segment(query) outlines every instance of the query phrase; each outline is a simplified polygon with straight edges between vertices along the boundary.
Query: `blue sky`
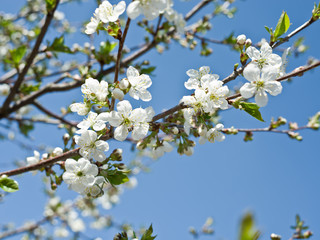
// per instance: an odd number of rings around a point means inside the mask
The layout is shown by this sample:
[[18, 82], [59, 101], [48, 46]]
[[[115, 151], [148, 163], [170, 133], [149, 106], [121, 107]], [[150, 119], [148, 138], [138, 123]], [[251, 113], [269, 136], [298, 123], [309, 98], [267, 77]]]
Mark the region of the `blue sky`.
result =
[[[235, 239], [237, 235], [239, 219], [246, 210], [254, 211], [258, 226], [262, 231], [264, 239], [268, 239], [272, 232], [282, 235], [284, 239], [289, 238], [292, 233], [289, 226], [294, 224], [295, 214], [299, 213], [314, 232], [314, 239], [319, 238], [320, 213], [319, 174], [320, 162], [319, 151], [320, 133], [315, 131], [307, 130], [301, 133], [305, 139], [301, 142], [289, 139], [286, 135], [266, 133], [254, 134], [254, 142], [242, 142], [243, 135], [227, 136], [225, 142], [196, 146], [194, 155], [190, 157], [179, 155], [175, 152], [171, 152], [153, 164], [151, 173], [143, 173], [137, 176], [139, 183], [136, 189], [126, 191], [121, 197], [120, 204], [104, 214], [112, 214], [118, 222], [126, 221], [137, 227], [152, 224], [159, 239], [193, 239], [187, 232], [190, 225], [199, 229], [209, 215], [214, 218], [215, 239]], [[199, 47], [194, 51], [187, 50], [174, 43], [161, 55], [153, 51], [139, 58], [151, 60], [151, 64], [157, 66], [150, 90], [153, 98], [150, 103], [157, 113], [178, 103], [183, 96], [191, 93], [182, 86], [187, 79], [186, 71], [191, 68], [197, 68], [206, 65], [223, 78], [231, 73], [234, 64], [238, 62], [238, 55], [225, 46], [211, 45], [214, 53], [208, 57], [199, 57]], [[292, 23], [289, 31], [295, 29], [310, 18], [314, 0], [294, 1], [285, 0], [279, 1], [245, 0], [234, 3], [239, 8], [233, 20], [220, 15], [212, 21], [213, 28], [207, 37], [222, 39], [233, 31], [237, 34], [245, 34], [255, 43], [269, 36], [263, 26], [274, 27], [283, 10], [287, 11]], [[294, 78], [291, 83], [283, 82], [283, 93], [276, 97], [270, 97], [268, 105], [260, 111], [267, 123], [261, 123], [243, 112], [235, 109], [224, 111], [221, 115], [221, 120], [227, 128], [232, 126], [243, 128], [265, 127], [272, 117], [282, 116], [301, 125], [306, 124], [309, 117], [320, 111], [320, 104], [318, 98], [320, 84], [319, 68], [299, 78]], [[16, 178], [20, 184], [20, 191], [7, 197], [4, 203], [0, 204], [0, 224], [14, 220], [18, 225], [29, 219], [41, 219], [43, 209], [38, 206], [43, 206], [45, 202], [40, 181], [42, 173], [36, 175], [27, 174]], [[310, 55], [319, 59], [320, 51], [319, 40], [320, 24], [316, 23], [296, 37], [304, 36], [306, 45], [310, 47], [309, 51], [298, 58], [290, 57], [288, 71], [306, 63]], [[1, 142], [0, 149], [2, 153], [1, 169], [13, 168], [10, 162], [32, 155], [32, 150], [28, 152], [11, 143]], [[81, 4], [76, 4], [71, 8], [65, 6], [58, 10], [65, 11], [68, 19], [77, 24], [90, 18], [95, 8], [92, 0]], [[39, 125], [32, 135], [35, 139], [34, 144], [44, 143], [54, 147], [62, 144], [60, 140], [63, 132], [44, 125]], [[57, 111], [59, 106], [71, 101], [81, 99], [81, 92], [77, 90], [68, 95], [51, 95], [41, 98], [43, 104]], [[127, 45], [133, 46], [141, 42], [143, 36], [133, 28], [129, 30]], [[175, 2], [176, 9], [180, 12], [186, 13], [197, 1], [193, 0], [187, 2]], [[64, 199], [77, 197], [64, 186], [57, 191]], [[68, 43], [89, 41], [83, 34], [78, 33], [68, 39]], [[4, 5], [1, 10], [16, 11], [16, 3], [11, 2]], [[125, 153], [125, 161], [128, 162], [134, 157], [133, 153]], [[109, 230], [103, 239], [111, 239], [115, 232]], [[243, 84], [246, 80], [240, 76], [234, 84]], [[213, 9], [212, 4], [200, 13], [206, 13]], [[118, 143], [112, 140], [110, 147], [118, 147]], [[125, 152], [130, 150], [130, 145], [123, 145]], [[202, 14], [197, 14], [191, 22], [196, 21]], [[55, 36], [55, 32], [49, 32], [49, 36]], [[95, 41], [95, 46], [99, 45], [100, 39]], [[139, 107], [140, 102], [135, 101], [134, 105]], [[97, 236], [95, 232], [91, 232], [92, 236]], [[284, 46], [290, 46], [292, 41]], [[212, 239], [207, 236], [202, 239]]]

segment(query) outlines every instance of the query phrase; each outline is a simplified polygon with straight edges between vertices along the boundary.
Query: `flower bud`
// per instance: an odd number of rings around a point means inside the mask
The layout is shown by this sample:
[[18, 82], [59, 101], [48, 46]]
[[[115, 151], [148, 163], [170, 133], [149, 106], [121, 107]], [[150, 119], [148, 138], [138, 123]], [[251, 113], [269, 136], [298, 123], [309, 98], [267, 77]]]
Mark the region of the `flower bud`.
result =
[[188, 147], [188, 148], [184, 150], [184, 154], [188, 156], [189, 156], [193, 155], [194, 151], [193, 147]]
[[237, 39], [237, 43], [240, 45], [244, 45], [246, 41], [246, 36], [243, 34], [242, 34], [238, 36]]
[[179, 129], [177, 127], [173, 127], [172, 129], [172, 133], [175, 135], [177, 135], [179, 133]]
[[129, 81], [126, 79], [122, 79], [119, 83], [119, 87], [122, 91], [123, 90], [127, 89], [129, 85]]
[[63, 136], [63, 140], [65, 145], [67, 144], [70, 138], [70, 135], [67, 133], [66, 132]]
[[281, 240], [281, 236], [276, 234], [272, 233], [270, 237], [272, 240]]
[[62, 154], [63, 154], [63, 149], [59, 147], [56, 147], [53, 151], [53, 153], [52, 151], [53, 156], [58, 156]]
[[136, 148], [141, 151], [141, 150], [145, 149], [144, 148], [142, 143], [144, 142], [140, 141], [136, 144]]
[[115, 88], [112, 92], [112, 97], [119, 100], [123, 100], [124, 96], [124, 95], [123, 91], [117, 88]]
[[251, 39], [247, 39], [245, 43], [245, 46], [248, 47], [252, 45], [252, 43]]

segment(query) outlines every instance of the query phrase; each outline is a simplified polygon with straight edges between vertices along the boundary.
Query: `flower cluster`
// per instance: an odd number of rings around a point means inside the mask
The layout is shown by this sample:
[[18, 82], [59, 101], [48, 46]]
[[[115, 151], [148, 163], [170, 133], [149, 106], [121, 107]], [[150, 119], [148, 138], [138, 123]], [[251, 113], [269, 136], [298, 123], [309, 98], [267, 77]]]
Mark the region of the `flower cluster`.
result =
[[240, 89], [240, 93], [242, 97], [246, 98], [250, 98], [255, 96], [255, 102], [259, 107], [263, 107], [267, 105], [268, 101], [268, 97], [267, 92], [273, 96], [280, 94], [282, 90], [282, 86], [280, 82], [276, 81], [277, 77], [281, 76], [285, 74], [286, 56], [289, 50], [284, 52], [283, 59], [279, 56], [272, 53], [272, 49], [267, 42], [263, 42], [260, 51], [254, 47], [250, 46], [246, 49], [246, 53], [251, 60], [252, 60], [249, 64], [244, 70], [243, 75], [250, 82], [244, 84]]
[[[82, 116], [86, 116], [77, 126], [79, 129], [75, 132], [78, 134], [74, 138], [75, 143], [80, 147], [79, 154], [83, 157], [77, 161], [72, 159], [67, 160], [65, 166], [66, 171], [63, 175], [63, 179], [73, 190], [86, 195], [95, 197], [101, 195], [103, 187], [108, 184], [108, 171], [115, 171], [112, 164], [108, 164], [108, 158], [116, 161], [121, 161], [121, 156], [122, 150], [113, 151], [109, 158], [104, 153], [109, 150], [109, 145], [103, 137], [111, 129], [115, 128], [112, 135], [117, 141], [123, 141], [127, 138], [130, 131], [132, 131], [132, 139], [137, 141], [143, 139], [148, 133], [150, 123], [155, 114], [151, 106], [145, 109], [139, 108], [133, 109], [129, 101], [122, 100], [125, 94], [129, 93], [130, 96], [137, 100], [150, 101], [152, 97], [150, 93], [147, 89], [151, 86], [152, 82], [149, 76], [145, 74], [140, 75], [137, 69], [130, 66], [127, 71], [127, 76], [118, 83], [110, 84], [103, 80], [99, 81], [89, 77], [81, 87], [84, 98], [84, 102], [70, 104], [70, 110], [77, 113]], [[113, 105], [116, 99], [121, 99], [116, 106], [116, 110], [113, 110]], [[100, 171], [95, 163], [90, 161], [93, 159], [99, 163]], [[94, 112], [98, 109], [99, 112]]]
[[90, 35], [97, 31], [100, 22], [107, 23], [112, 22], [116, 22], [121, 14], [125, 11], [126, 5], [125, 1], [120, 1], [116, 6], [112, 6], [109, 1], [105, 0], [99, 6], [96, 10], [95, 9], [94, 15], [91, 19], [91, 20], [86, 26], [86, 28], [85, 33]]
[[195, 89], [194, 96], [185, 96], [179, 101], [190, 107], [183, 110], [185, 120], [184, 125], [185, 132], [189, 135], [190, 129], [195, 126], [194, 119], [198, 113], [208, 114], [208, 116], [212, 116], [216, 111], [218, 109], [228, 109], [228, 103], [226, 98], [229, 93], [228, 87], [223, 85], [223, 82], [219, 80], [219, 76], [215, 74], [210, 74], [210, 68], [206, 66], [202, 66], [199, 70], [191, 69], [186, 72], [189, 77], [188, 82], [185, 82], [185, 87], [189, 90]]

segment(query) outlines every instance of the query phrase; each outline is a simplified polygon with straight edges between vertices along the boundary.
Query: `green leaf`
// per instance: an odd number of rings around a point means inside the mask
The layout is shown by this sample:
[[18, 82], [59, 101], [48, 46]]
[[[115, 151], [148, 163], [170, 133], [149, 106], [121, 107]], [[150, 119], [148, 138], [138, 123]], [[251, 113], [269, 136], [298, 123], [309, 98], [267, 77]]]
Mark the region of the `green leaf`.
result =
[[284, 34], [285, 33], [286, 33], [290, 26], [290, 20], [286, 12], [283, 11], [282, 15], [281, 15], [276, 27], [274, 34], [275, 38], [277, 38]]
[[242, 102], [237, 103], [239, 104], [239, 108], [244, 110], [244, 111], [248, 113], [255, 118], [263, 122], [264, 122], [264, 121], [259, 110], [260, 107], [256, 104], [254, 103]]
[[24, 94], [26, 95], [38, 90], [39, 90], [41, 83], [39, 83], [35, 85], [28, 84], [24, 84], [20, 87], [20, 91]]
[[157, 237], [156, 236], [152, 236], [153, 232], [152, 223], [149, 228], [145, 231], [141, 239], [142, 240], [153, 240]]
[[11, 50], [9, 50], [11, 57], [12, 63], [13, 63], [17, 66], [20, 62], [21, 60], [24, 56], [26, 52], [27, 48], [27, 47], [23, 45], [24, 46], [21, 46], [15, 49]]
[[19, 128], [21, 133], [27, 137], [28, 137], [30, 130], [31, 132], [34, 128], [34, 126], [31, 122], [27, 121], [21, 121], [23, 122], [19, 122]]
[[147, 68], [142, 68], [140, 72], [140, 74], [146, 74], [150, 75], [156, 68], [155, 66], [151, 66]]
[[46, 8], [48, 12], [52, 11], [55, 6], [56, 2], [56, 0], [45, 0], [46, 4]]
[[17, 181], [14, 180], [7, 177], [1, 177], [0, 180], [0, 186], [4, 191], [9, 192], [14, 192], [19, 190], [19, 186]]
[[48, 46], [46, 50], [48, 51], [59, 52], [69, 53], [73, 53], [70, 49], [69, 47], [65, 46], [64, 41], [64, 36], [60, 36], [62, 37], [56, 38], [54, 39], [53, 43], [49, 46]]
[[239, 236], [239, 240], [256, 240], [258, 239], [260, 235], [260, 231], [256, 230], [255, 228], [255, 224], [253, 216], [251, 213], [246, 213], [241, 220]]
[[273, 35], [273, 31], [272, 28], [270, 28], [266, 26], [265, 27], [265, 28], [270, 35], [272, 36]]
[[107, 178], [112, 185], [119, 185], [129, 181], [129, 179], [126, 173], [122, 172], [123, 171], [113, 170], [109, 170], [107, 174]]

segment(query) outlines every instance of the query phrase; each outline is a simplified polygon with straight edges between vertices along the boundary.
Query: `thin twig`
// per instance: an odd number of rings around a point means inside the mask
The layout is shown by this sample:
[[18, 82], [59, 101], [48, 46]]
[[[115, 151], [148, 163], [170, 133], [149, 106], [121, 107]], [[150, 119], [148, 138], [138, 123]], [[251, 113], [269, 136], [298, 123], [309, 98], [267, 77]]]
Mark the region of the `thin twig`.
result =
[[8, 113], [6, 112], [10, 104], [13, 99], [15, 94], [17, 93], [19, 88], [24, 80], [24, 78], [32, 64], [35, 57], [37, 56], [39, 48], [42, 42], [51, 22], [53, 18], [55, 10], [57, 9], [60, 0], [56, 0], [56, 2], [54, 8], [50, 11], [48, 13], [46, 17], [45, 22], [37, 39], [35, 45], [32, 50], [31, 54], [30, 54], [22, 71], [19, 73], [18, 78], [14, 85], [10, 91], [10, 92], [3, 104], [2, 108], [1, 109], [1, 114], [3, 115], [7, 115]]

